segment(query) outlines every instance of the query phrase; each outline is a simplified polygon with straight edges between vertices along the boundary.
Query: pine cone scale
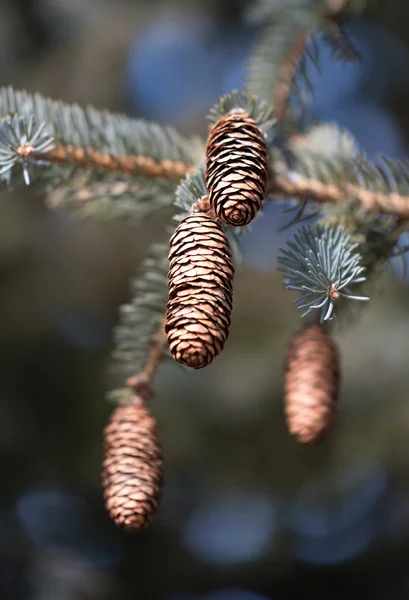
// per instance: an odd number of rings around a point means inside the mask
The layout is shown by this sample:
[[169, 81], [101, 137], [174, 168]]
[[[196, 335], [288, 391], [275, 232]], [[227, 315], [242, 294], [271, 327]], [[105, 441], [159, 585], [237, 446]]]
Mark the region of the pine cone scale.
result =
[[230, 323], [230, 317], [223, 312], [219, 312], [219, 314], [215, 314], [214, 307], [215, 309], [215, 303], [203, 304], [204, 303], [196, 304], [192, 303], [191, 307], [187, 307], [183, 305], [172, 306], [173, 319], [177, 318], [177, 319], [181, 318], [192, 317], [199, 319], [205, 318], [206, 319], [213, 319], [213, 317], [218, 321], [225, 323]]
[[[175, 327], [183, 327], [185, 330], [185, 339], [190, 333], [199, 334], [204, 337], [202, 338], [209, 342], [213, 336], [218, 339], [222, 339], [221, 333], [219, 335], [219, 330], [229, 326], [230, 322], [221, 319], [216, 322], [216, 328], [212, 324], [212, 317], [208, 314], [198, 313], [185, 316], [176, 317], [170, 321], [170, 326]], [[190, 325], [194, 319], [201, 323], [199, 325]]]

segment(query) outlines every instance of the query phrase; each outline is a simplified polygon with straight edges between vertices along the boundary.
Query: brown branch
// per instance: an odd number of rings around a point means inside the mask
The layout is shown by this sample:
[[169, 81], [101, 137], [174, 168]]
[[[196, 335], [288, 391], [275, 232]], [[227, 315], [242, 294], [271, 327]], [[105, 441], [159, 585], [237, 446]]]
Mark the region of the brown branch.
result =
[[283, 121], [287, 113], [291, 91], [299, 66], [301, 59], [306, 47], [307, 41], [307, 33], [303, 32], [294, 38], [289, 50], [288, 55], [281, 67], [276, 86], [273, 92], [273, 104], [275, 111], [275, 115], [279, 121]]
[[164, 322], [163, 321], [155, 336], [154, 342], [151, 347], [146, 360], [145, 365], [140, 373], [127, 379], [127, 385], [136, 396], [140, 396], [145, 400], [149, 399], [153, 394], [152, 389], [153, 380], [160, 365], [165, 356], [165, 349], [166, 338], [164, 326]]
[[[273, 92], [273, 104], [276, 116], [278, 121], [283, 121], [287, 114], [291, 92], [298, 69], [307, 45], [309, 32], [308, 30], [301, 30], [294, 38], [289, 49], [288, 54], [280, 68], [277, 84]], [[340, 14], [345, 7], [346, 0], [328, 0], [326, 5], [323, 10], [319, 11], [322, 19], [338, 25], [338, 34], [340, 31]]]
[[337, 204], [349, 198], [358, 200], [365, 209], [367, 210], [399, 217], [405, 220], [409, 219], [409, 195], [389, 194], [367, 190], [362, 188], [358, 185], [346, 182], [338, 186], [334, 184], [326, 184], [316, 180], [302, 177], [298, 177], [296, 181], [292, 181], [282, 175], [273, 176], [269, 184], [269, 190], [274, 194], [283, 194], [304, 199], [307, 198], [314, 201]]
[[107, 171], [116, 171], [133, 175], [143, 175], [153, 178], [163, 178], [179, 180], [187, 175], [194, 166], [178, 161], [165, 160], [157, 161], [149, 157], [129, 155], [119, 155], [113, 156], [105, 152], [102, 152], [89, 147], [85, 147], [68, 145], [56, 144], [51, 150], [45, 153], [38, 153], [30, 152], [30, 159], [35, 160], [43, 160], [54, 163], [61, 164], [71, 164], [83, 168], [95, 168]]

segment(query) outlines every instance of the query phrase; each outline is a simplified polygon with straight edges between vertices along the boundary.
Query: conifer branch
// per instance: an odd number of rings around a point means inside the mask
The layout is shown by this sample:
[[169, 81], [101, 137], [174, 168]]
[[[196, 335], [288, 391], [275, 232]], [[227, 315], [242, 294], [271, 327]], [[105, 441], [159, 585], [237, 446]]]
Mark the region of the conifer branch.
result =
[[356, 300], [365, 301], [370, 298], [352, 294], [349, 287], [365, 281], [366, 277], [362, 275], [365, 270], [361, 263], [361, 256], [358, 250], [358, 244], [351, 244], [351, 237], [339, 224], [336, 228], [318, 225], [310, 227], [301, 227], [291, 240], [287, 240], [287, 247], [281, 251], [278, 261], [284, 277], [284, 288], [298, 292], [298, 296], [295, 301], [298, 308], [304, 310], [303, 317], [315, 310], [320, 310], [320, 322], [332, 319], [336, 302], [342, 297]]
[[288, 110], [292, 88], [293, 88], [303, 55], [305, 51], [308, 39], [307, 33], [303, 30], [293, 39], [287, 55], [282, 65], [278, 74], [278, 78], [275, 86], [273, 90], [273, 104], [278, 121], [282, 122], [285, 118]]
[[170, 207], [174, 201], [175, 184], [171, 181], [165, 180], [151, 180], [143, 178], [135, 179], [104, 175], [100, 178], [95, 179], [95, 172], [82, 172], [67, 183], [51, 190], [46, 197], [46, 205], [52, 209], [63, 208], [68, 210], [78, 218], [94, 218], [99, 220], [120, 219], [137, 221], [144, 219], [163, 207]]
[[166, 356], [165, 349], [167, 342], [164, 326], [164, 318], [153, 337], [153, 342], [148, 352], [145, 364], [142, 370], [136, 375], [130, 377], [127, 381], [127, 385], [132, 391], [134, 395], [141, 396], [144, 400], [148, 400], [153, 394], [152, 387], [155, 376], [160, 365]]
[[[312, 91], [308, 76], [308, 60], [318, 63], [316, 34], [323, 34], [338, 59], [354, 60], [359, 57], [343, 31], [344, 16], [361, 12], [379, 0], [259, 0], [265, 7], [262, 16], [263, 34], [252, 58], [248, 80], [251, 91], [232, 92], [222, 98], [210, 111], [211, 131], [206, 145], [200, 138], [182, 136], [173, 129], [89, 107], [81, 108], [7, 88], [0, 88], [0, 183], [29, 183], [35, 179], [55, 184], [46, 186], [48, 207], [66, 207], [80, 216], [99, 218], [129, 218], [139, 221], [155, 211], [177, 205], [171, 221], [180, 221], [175, 231], [168, 214], [159, 243], [152, 243], [139, 271], [131, 281], [130, 300], [120, 308], [113, 358], [120, 371], [123, 387], [108, 394], [118, 404], [105, 431], [103, 483], [106, 506], [116, 524], [133, 533], [149, 525], [157, 511], [162, 485], [162, 453], [156, 422], [143, 403], [151, 397], [154, 379], [163, 360], [170, 354], [178, 363], [197, 369], [208, 366], [223, 349], [228, 336], [233, 305], [234, 263], [239, 261], [236, 236], [261, 214], [265, 196], [281, 195], [298, 203], [292, 224], [318, 215], [318, 223], [299, 229], [277, 258], [285, 289], [297, 292], [296, 307], [325, 323], [344, 310], [344, 303], [361, 304], [367, 301], [366, 284], [387, 260], [408, 250], [408, 246], [399, 249], [400, 234], [409, 229], [409, 162], [393, 162], [383, 157], [374, 165], [361, 154], [353, 137], [338, 127], [325, 124], [300, 135], [307, 91]], [[295, 339], [290, 349], [286, 369], [286, 412], [290, 429], [300, 441], [314, 442], [327, 432], [334, 415], [339, 389], [339, 364], [337, 350], [322, 327], [312, 323]], [[309, 212], [310, 201], [315, 202], [316, 213]]]
[[[281, 119], [289, 103], [291, 95], [299, 93], [301, 87], [310, 87], [309, 79], [305, 70], [301, 68], [303, 64], [302, 57], [308, 35], [316, 30], [320, 21], [317, 11], [306, 10], [300, 1], [298, 6], [281, 6], [273, 13], [267, 19], [258, 43], [256, 44], [250, 61], [247, 79], [247, 86], [250, 91], [272, 104], [278, 100], [279, 104], [279, 115]], [[319, 8], [323, 2], [315, 2]]]
[[267, 187], [269, 194], [277, 194], [324, 203], [340, 204], [346, 201], [356, 201], [365, 210], [388, 215], [405, 220], [409, 220], [409, 178], [407, 161], [394, 162], [384, 157], [375, 164], [368, 162], [363, 154], [359, 153], [350, 136], [344, 136], [346, 144], [343, 151], [331, 153], [330, 146], [326, 155], [302, 144], [298, 148], [274, 149], [271, 152], [270, 178]]
[[[106, 172], [180, 180], [204, 157], [204, 142], [196, 137], [184, 137], [171, 128], [117, 114], [97, 110], [92, 107], [82, 108], [45, 98], [38, 94], [33, 95], [10, 88], [0, 88], [0, 128], [3, 132], [0, 141], [0, 175], [7, 175], [6, 181], [10, 182], [12, 169], [15, 176], [20, 172], [13, 168], [18, 162], [23, 164], [24, 180], [28, 184], [26, 164], [31, 164], [34, 171], [37, 163], [52, 171], [52, 166], [86, 169], [92, 168]], [[36, 143], [30, 144], [29, 132]]]
[[[318, 65], [320, 56], [315, 56], [316, 52], [315, 35], [323, 29], [324, 41], [332, 47], [336, 57], [346, 60], [359, 60], [360, 56], [344, 31], [343, 22], [343, 14], [346, 2], [342, 0], [295, 0], [289, 4], [285, 2], [271, 3], [266, 6], [255, 7], [255, 14], [260, 13], [263, 29], [259, 41], [255, 46], [250, 62], [247, 80], [248, 88], [257, 95], [273, 104], [277, 120], [286, 125], [287, 130], [297, 128], [303, 105], [302, 90], [312, 91], [307, 69], [307, 59]], [[291, 118], [287, 117], [292, 102], [294, 104]], [[355, 6], [356, 13], [363, 9]]]
[[122, 155], [111, 155], [107, 152], [103, 152], [89, 147], [74, 146], [68, 145], [56, 144], [52, 149], [45, 153], [38, 152], [26, 153], [32, 160], [46, 161], [62, 165], [72, 165], [83, 169], [88, 168], [93, 168], [109, 172], [117, 172], [136, 176], [141, 175], [151, 178], [162, 178], [179, 180], [188, 174], [194, 165], [176, 161], [172, 161], [167, 159], [158, 161], [148, 156]]
[[[166, 238], [166, 242], [153, 244], [148, 255], [131, 285], [131, 301], [120, 308], [120, 321], [116, 330], [115, 339], [116, 343], [113, 358], [129, 371], [137, 374], [148, 368], [148, 373], [152, 372], [153, 367], [146, 367], [150, 363], [146, 356], [157, 357], [158, 331], [162, 330], [168, 292], [168, 241], [172, 232], [167, 227], [162, 235]], [[156, 365], [156, 357], [151, 364]]]
[[378, 212], [398, 217], [404, 219], [409, 219], [409, 194], [405, 195], [401, 195], [398, 193], [384, 193], [377, 191], [372, 191], [347, 181], [336, 183], [325, 183], [317, 179], [310, 179], [302, 176], [298, 176], [293, 180], [285, 175], [275, 174], [272, 178], [270, 184], [270, 189], [274, 189], [275, 193], [283, 194], [287, 196], [297, 197], [301, 199], [307, 198], [318, 202], [335, 204], [344, 202], [348, 199], [360, 202], [363, 208], [370, 211]]

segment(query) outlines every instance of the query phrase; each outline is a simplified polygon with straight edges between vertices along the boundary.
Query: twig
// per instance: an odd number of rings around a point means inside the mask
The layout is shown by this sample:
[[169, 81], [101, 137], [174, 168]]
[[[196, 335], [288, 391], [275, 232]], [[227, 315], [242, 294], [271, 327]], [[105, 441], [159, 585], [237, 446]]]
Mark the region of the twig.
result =
[[91, 167], [107, 171], [115, 171], [135, 175], [143, 175], [153, 178], [163, 178], [179, 180], [187, 175], [194, 166], [178, 161], [165, 160], [157, 161], [149, 157], [129, 155], [119, 155], [113, 156], [107, 153], [96, 150], [92, 148], [86, 147], [56, 144], [54, 148], [45, 153], [30, 153], [30, 159], [50, 162], [62, 164], [69, 163], [84, 168]]
[[314, 201], [337, 204], [344, 201], [348, 198], [352, 198], [358, 200], [365, 209], [367, 210], [399, 217], [403, 220], [409, 219], [409, 195], [389, 194], [367, 190], [362, 188], [358, 185], [346, 182], [339, 185], [322, 183], [321, 181], [300, 177], [293, 181], [282, 175], [273, 175], [267, 188], [274, 194], [282, 194], [303, 199], [307, 198]]
[[164, 326], [164, 322], [163, 321], [155, 336], [155, 339], [148, 353], [145, 365], [140, 373], [127, 379], [127, 385], [136, 396], [141, 396], [145, 401], [152, 397], [153, 393], [152, 388], [153, 381], [160, 364], [165, 356], [165, 351], [164, 349], [166, 341]]
[[[273, 105], [275, 109], [275, 115], [280, 123], [285, 120], [288, 110], [289, 102], [292, 88], [307, 46], [309, 33], [308, 29], [301, 31], [294, 37], [286, 58], [281, 66], [277, 84], [273, 93]], [[319, 12], [321, 19], [328, 22], [334, 27], [334, 31], [338, 34], [338, 50], [342, 51], [350, 57], [357, 59], [359, 55], [351, 44], [347, 44], [341, 45], [340, 40], [344, 38], [341, 22], [341, 14], [345, 7], [346, 0], [328, 0], [326, 6]]]
[[301, 59], [306, 47], [307, 41], [307, 32], [302, 32], [293, 40], [287, 57], [281, 67], [277, 84], [273, 93], [273, 105], [275, 109], [275, 115], [278, 121], [284, 121], [288, 110], [289, 101], [295, 77], [296, 77]]

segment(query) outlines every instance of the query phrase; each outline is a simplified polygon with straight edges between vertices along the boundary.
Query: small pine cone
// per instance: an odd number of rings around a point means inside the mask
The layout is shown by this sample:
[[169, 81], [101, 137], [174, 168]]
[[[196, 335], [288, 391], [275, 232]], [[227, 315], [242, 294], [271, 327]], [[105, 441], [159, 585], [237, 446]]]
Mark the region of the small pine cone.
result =
[[160, 499], [163, 479], [162, 460], [162, 451], [156, 422], [139, 397], [133, 397], [132, 402], [116, 408], [104, 433], [105, 451], [102, 476], [102, 482], [106, 507], [115, 524], [128, 532], [135, 532], [145, 529], [155, 517]]
[[206, 181], [206, 185], [209, 192], [210, 203], [217, 217], [227, 224], [235, 226], [244, 226], [252, 221], [261, 207], [265, 191], [267, 176], [267, 149], [265, 140], [255, 120], [242, 109], [235, 109], [223, 117], [213, 126], [207, 142]]
[[337, 347], [330, 337], [324, 333], [322, 326], [314, 324], [306, 327], [297, 335], [293, 338], [288, 351], [285, 373], [285, 410], [289, 431], [300, 443], [316, 443], [328, 434], [334, 420], [339, 391], [340, 371]]
[[170, 250], [169, 259], [170, 263], [168, 279], [169, 289], [165, 330], [168, 337], [169, 348], [176, 361], [195, 369], [199, 369], [211, 363], [214, 357], [221, 352], [228, 335], [232, 305], [232, 283], [234, 272], [229, 245], [226, 236], [221, 227], [208, 213], [192, 213], [181, 220], [170, 242]]

